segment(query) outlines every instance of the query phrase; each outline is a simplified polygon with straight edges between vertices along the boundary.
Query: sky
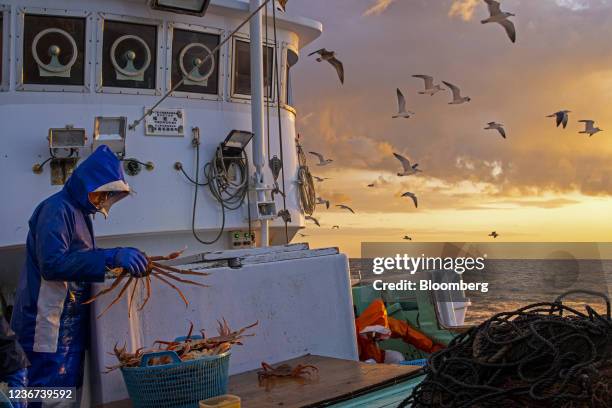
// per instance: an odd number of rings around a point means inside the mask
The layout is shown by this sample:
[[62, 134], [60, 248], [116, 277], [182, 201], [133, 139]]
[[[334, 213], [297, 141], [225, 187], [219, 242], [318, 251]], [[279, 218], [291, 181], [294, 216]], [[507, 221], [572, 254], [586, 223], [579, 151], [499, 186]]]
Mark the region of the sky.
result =
[[[313, 247], [338, 246], [351, 256], [358, 256], [361, 241], [400, 241], [405, 234], [417, 241], [486, 241], [490, 232], [496, 230], [503, 241], [612, 241], [612, 112], [609, 108], [612, 90], [612, 0], [504, 0], [501, 9], [516, 14], [517, 43], [512, 44], [499, 24], [479, 24], [488, 14], [484, 0], [292, 0], [287, 5], [288, 12], [323, 21], [324, 33], [319, 39], [304, 48], [293, 76], [298, 128], [306, 150], [315, 150], [335, 160], [332, 165], [321, 168], [311, 161], [311, 170], [316, 176], [332, 178], [317, 185], [319, 195], [335, 204], [347, 204], [356, 210], [354, 215], [334, 207], [327, 210], [320, 205], [315, 215], [321, 222], [321, 229], [309, 223], [304, 238], [298, 236], [294, 241], [308, 240]], [[460, 106], [451, 105], [448, 91], [432, 96], [417, 95], [423, 83], [412, 74], [427, 74], [457, 84], [472, 101]], [[336, 51], [346, 70], [346, 81], [342, 87], [331, 65], [317, 62], [306, 54], [322, 47]], [[400, 166], [391, 153], [399, 152], [420, 165], [424, 172], [417, 176], [397, 177]], [[417, 113], [412, 119], [390, 119], [396, 110], [395, 89], [399, 87], [406, 97], [408, 109]], [[590, 138], [578, 133], [581, 119], [593, 119], [604, 131]], [[555, 128], [554, 119], [545, 116], [562, 109], [572, 110], [567, 129]], [[509, 137], [505, 141], [496, 132], [483, 129], [490, 120], [504, 124]], [[417, 210], [408, 199], [399, 197], [408, 190], [420, 197]]]

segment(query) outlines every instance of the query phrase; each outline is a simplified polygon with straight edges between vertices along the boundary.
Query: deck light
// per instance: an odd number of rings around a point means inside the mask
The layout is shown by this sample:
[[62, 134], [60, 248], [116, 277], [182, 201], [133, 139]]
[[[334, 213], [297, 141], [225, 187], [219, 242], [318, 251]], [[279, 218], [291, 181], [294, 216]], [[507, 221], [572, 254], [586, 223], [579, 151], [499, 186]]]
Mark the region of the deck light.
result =
[[253, 137], [253, 133], [248, 131], [232, 130], [228, 135], [225, 140], [222, 144], [222, 148], [224, 157], [241, 157], [244, 150]]
[[60, 185], [64, 184], [75, 168], [80, 157], [80, 151], [85, 149], [87, 138], [85, 129], [80, 128], [76, 128], [72, 125], [67, 125], [63, 128], [50, 128], [47, 137], [50, 155], [48, 158], [41, 163], [37, 163], [32, 166], [32, 171], [36, 174], [41, 174], [46, 163], [49, 163], [51, 168], [51, 185]]
[[160, 10], [182, 14], [186, 14], [202, 16], [206, 13], [210, 0], [151, 0], [150, 5], [152, 9]]
[[127, 117], [96, 117], [94, 122], [93, 143], [92, 149], [94, 150], [101, 145], [107, 145], [119, 158], [123, 158], [125, 155], [125, 147], [127, 123]]

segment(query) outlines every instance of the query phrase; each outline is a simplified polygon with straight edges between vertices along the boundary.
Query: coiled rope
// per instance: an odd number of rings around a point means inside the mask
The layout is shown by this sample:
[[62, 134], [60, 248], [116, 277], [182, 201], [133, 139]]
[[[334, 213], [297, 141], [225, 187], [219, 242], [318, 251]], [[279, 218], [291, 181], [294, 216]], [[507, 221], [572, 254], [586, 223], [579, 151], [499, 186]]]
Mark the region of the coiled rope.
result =
[[[552, 303], [535, 303], [510, 312], [502, 312], [455, 338], [447, 348], [432, 355], [425, 370], [426, 378], [399, 407], [422, 407], [459, 408], [486, 407], [504, 408], [509, 407], [542, 407], [569, 408], [588, 407], [597, 408], [612, 407], [612, 324], [609, 298], [605, 294], [587, 291], [571, 291], [560, 296]], [[606, 302], [608, 312], [602, 317], [589, 305], [585, 306], [586, 314], [562, 304], [563, 297], [576, 293], [585, 293], [602, 297]]]
[[298, 189], [300, 197], [300, 201], [303, 212], [307, 215], [311, 216], [315, 212], [316, 206], [316, 193], [314, 181], [307, 165], [307, 160], [305, 154], [299, 141], [299, 134], [296, 144], [299, 167], [297, 174], [297, 179]]

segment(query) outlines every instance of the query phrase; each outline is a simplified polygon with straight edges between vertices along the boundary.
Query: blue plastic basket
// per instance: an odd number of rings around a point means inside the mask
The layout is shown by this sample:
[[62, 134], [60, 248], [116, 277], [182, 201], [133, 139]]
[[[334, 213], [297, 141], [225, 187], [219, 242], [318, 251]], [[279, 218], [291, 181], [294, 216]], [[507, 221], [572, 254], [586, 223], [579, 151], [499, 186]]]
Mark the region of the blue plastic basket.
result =
[[[174, 351], [162, 351], [143, 355], [140, 367], [125, 367], [121, 369], [128, 393], [134, 408], [198, 408], [199, 401], [227, 393], [230, 352], [214, 356], [210, 356], [183, 362]], [[169, 356], [173, 362], [169, 364], [161, 365], [147, 366], [151, 358]]]
[[422, 367], [427, 366], [427, 359], [417, 359], [415, 360], [403, 361], [398, 364], [402, 365], [420, 366]]

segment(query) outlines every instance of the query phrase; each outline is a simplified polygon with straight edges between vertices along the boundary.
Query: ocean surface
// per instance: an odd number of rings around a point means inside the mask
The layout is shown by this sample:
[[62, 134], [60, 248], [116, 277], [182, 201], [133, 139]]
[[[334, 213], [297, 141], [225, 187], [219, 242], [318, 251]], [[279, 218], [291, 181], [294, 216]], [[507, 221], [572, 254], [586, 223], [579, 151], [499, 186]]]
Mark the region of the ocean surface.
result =
[[[609, 298], [612, 293], [612, 260], [546, 260], [488, 259], [485, 270], [478, 272], [466, 272], [462, 278], [467, 282], [489, 282], [488, 293], [472, 291], [466, 293], [472, 304], [468, 310], [466, 323], [471, 324], [480, 322], [499, 312], [512, 310], [537, 302], [551, 302], [560, 294], [570, 290], [583, 289], [605, 293]], [[352, 258], [350, 262], [351, 279], [361, 279], [364, 283], [378, 278], [387, 281], [395, 281], [399, 279], [411, 279], [410, 276], [393, 276], [394, 272], [387, 272], [382, 275], [374, 275], [371, 270], [371, 259]], [[579, 294], [568, 297], [563, 303], [584, 312], [584, 305], [588, 304], [603, 315], [607, 309], [602, 298]], [[419, 272], [411, 278], [418, 280]]]

